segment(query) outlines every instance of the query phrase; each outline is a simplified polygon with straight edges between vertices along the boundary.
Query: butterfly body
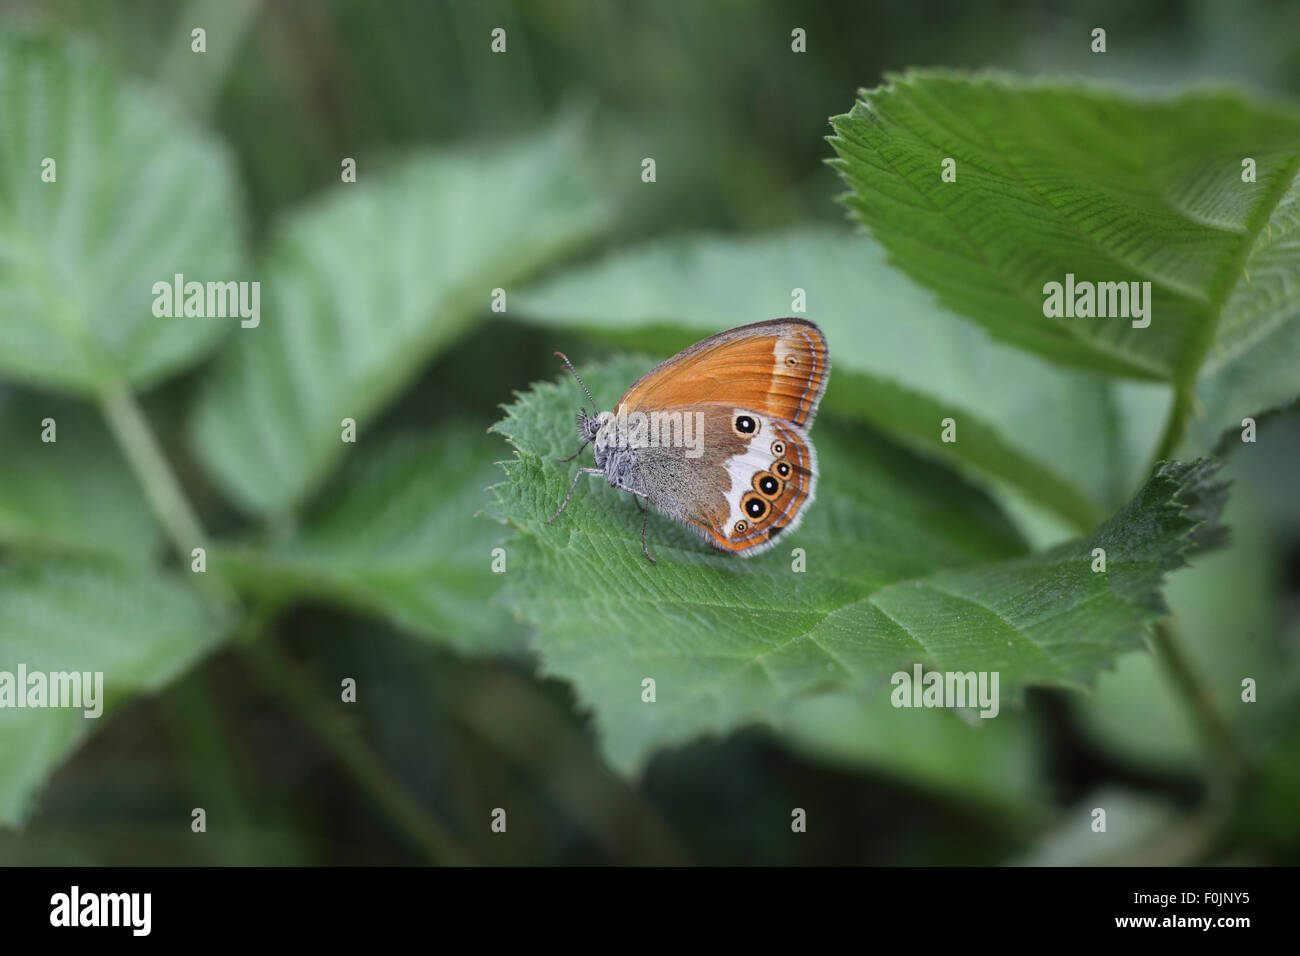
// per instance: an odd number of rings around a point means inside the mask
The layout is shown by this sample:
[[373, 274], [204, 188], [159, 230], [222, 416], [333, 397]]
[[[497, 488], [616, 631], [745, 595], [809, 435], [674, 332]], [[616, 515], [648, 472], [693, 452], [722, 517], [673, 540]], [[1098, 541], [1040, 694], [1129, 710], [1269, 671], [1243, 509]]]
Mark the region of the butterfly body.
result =
[[[824, 337], [815, 324], [799, 319], [780, 319], [736, 328], [705, 339], [649, 371], [625, 393], [613, 411], [578, 417], [579, 437], [592, 445], [597, 467], [581, 469], [578, 474], [602, 474], [612, 486], [628, 492], [690, 528], [718, 550], [748, 557], [769, 548], [781, 532], [795, 527], [814, 494], [817, 461], [807, 433], [829, 376], [829, 357]], [[553, 521], [570, 499], [567, 495]]]

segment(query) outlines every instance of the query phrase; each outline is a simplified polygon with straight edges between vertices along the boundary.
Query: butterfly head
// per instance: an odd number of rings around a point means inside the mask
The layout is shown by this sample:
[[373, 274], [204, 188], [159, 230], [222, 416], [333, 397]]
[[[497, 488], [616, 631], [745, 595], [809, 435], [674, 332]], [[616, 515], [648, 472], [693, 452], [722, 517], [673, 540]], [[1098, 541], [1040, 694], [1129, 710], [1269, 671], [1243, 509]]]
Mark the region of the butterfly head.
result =
[[595, 441], [602, 425], [602, 415], [590, 415], [585, 408], [580, 408], [576, 417], [577, 426], [580, 439], [589, 442]]

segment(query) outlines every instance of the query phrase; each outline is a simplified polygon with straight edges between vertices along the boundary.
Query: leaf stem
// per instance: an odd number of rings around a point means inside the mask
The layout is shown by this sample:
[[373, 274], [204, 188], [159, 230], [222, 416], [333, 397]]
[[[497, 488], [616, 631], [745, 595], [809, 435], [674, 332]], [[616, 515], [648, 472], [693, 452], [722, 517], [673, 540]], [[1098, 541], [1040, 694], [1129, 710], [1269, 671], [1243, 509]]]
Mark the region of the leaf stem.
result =
[[347, 727], [332, 718], [330, 705], [314, 685], [301, 674], [296, 664], [270, 639], [236, 643], [238, 650], [264, 685], [289, 706], [299, 719], [325, 747], [378, 809], [385, 813], [421, 850], [430, 863], [446, 865], [472, 865], [477, 862], [450, 833], [425, 810], [415, 803], [377, 755], [359, 736], [349, 733]]
[[1185, 387], [1181, 381], [1175, 384], [1173, 400], [1161, 439], [1152, 464], [1152, 469], [1163, 460], [1172, 460], [1182, 440], [1186, 429], [1188, 419], [1194, 406], [1194, 395], [1191, 389]]
[[[256, 609], [251, 614], [219, 576], [201, 574], [199, 586], [222, 618], [242, 617], [234, 645], [248, 659], [265, 684], [286, 699], [300, 719], [338, 759], [360, 791], [367, 793], [433, 862], [460, 863], [473, 862], [461, 848], [409, 798], [380, 761], [362, 741], [340, 735], [328, 719], [326, 705], [318, 701], [311, 685], [298, 675], [291, 661], [267, 646], [264, 631], [269, 609]], [[98, 405], [172, 545], [186, 561], [194, 547], [207, 545], [207, 533], [177, 480], [138, 401], [125, 385], [118, 384], [103, 390], [98, 397]]]
[[[209, 113], [224, 83], [234, 59], [240, 51], [243, 38], [260, 9], [262, 0], [191, 0], [175, 22], [165, 56], [158, 71], [158, 85], [175, 93], [200, 116]], [[206, 52], [202, 55], [194, 55], [191, 29], [202, 26], [206, 34]]]
[[1243, 746], [1209, 688], [1202, 679], [1180, 645], [1168, 620], [1157, 621], [1154, 628], [1153, 639], [1157, 652], [1178, 689], [1190, 708], [1210, 750], [1215, 753], [1234, 781], [1246, 775], [1249, 769]]
[[206, 535], [196, 514], [190, 505], [165, 457], [145, 416], [134, 396], [125, 386], [115, 385], [99, 395], [99, 407], [141, 485], [152, 508], [174, 548], [183, 559], [188, 559], [193, 548], [206, 545]]
[[[189, 563], [194, 547], [207, 548], [207, 534], [173, 472], [141, 407], [128, 387], [119, 383], [102, 390], [98, 402], [103, 416], [143, 490], [150, 506], [183, 564]], [[239, 597], [218, 575], [196, 574], [198, 588], [210, 602], [215, 613], [226, 623], [231, 623], [241, 614]]]
[[[593, 752], [586, 737], [563, 709], [541, 690], [536, 680], [526, 679], [506, 669], [495, 668], [482, 678], [476, 670], [451, 682], [433, 698], [449, 719], [535, 779], [552, 801], [595, 838], [612, 859], [637, 859], [649, 865], [682, 866], [692, 862], [691, 855], [650, 800]], [[506, 722], [499, 719], [505, 705], [515, 712], [515, 719]]]

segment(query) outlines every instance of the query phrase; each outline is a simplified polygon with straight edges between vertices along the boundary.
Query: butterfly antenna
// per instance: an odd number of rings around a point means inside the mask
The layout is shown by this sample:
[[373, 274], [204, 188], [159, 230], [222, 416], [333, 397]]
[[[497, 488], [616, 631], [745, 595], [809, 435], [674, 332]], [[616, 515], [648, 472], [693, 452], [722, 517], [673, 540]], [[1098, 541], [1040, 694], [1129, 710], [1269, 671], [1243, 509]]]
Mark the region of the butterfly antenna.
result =
[[599, 408], [592, 394], [585, 384], [568, 358], [564, 353], [557, 351], [554, 354], [562, 359], [564, 364], [572, 374], [590, 401], [593, 409], [593, 414], [598, 417], [599, 415]]

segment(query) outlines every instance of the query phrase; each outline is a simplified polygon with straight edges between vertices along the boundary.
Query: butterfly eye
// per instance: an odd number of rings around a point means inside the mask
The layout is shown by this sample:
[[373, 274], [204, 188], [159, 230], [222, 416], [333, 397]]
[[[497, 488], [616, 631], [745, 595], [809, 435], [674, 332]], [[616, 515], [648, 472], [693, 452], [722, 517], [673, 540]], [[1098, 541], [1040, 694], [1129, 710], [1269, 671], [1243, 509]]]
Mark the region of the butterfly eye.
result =
[[734, 529], [736, 533], [741, 534], [745, 532], [748, 528], [748, 523], [743, 519], [736, 522]]
[[754, 476], [753, 485], [760, 493], [770, 498], [776, 496], [780, 489], [781, 484], [772, 474], [765, 472], [759, 472]]
[[791, 472], [791, 469], [789, 464], [783, 461], [779, 461], [774, 464], [773, 469], [777, 475], [784, 479], [788, 478]]
[[753, 417], [746, 415], [740, 415], [735, 419], [734, 426], [737, 433], [742, 434], [753, 434], [757, 429], [758, 425]]
[[784, 454], [785, 449], [784, 444], [780, 441], [774, 441], [771, 446], [771, 451], [773, 455], [779, 457]]
[[766, 513], [768, 509], [768, 504], [764, 499], [755, 494], [750, 494], [742, 501], [742, 508], [747, 516], [753, 519], [761, 519]]
[[785, 364], [789, 367], [796, 367], [799, 363], [798, 359], [792, 355], [788, 355], [785, 359]]

